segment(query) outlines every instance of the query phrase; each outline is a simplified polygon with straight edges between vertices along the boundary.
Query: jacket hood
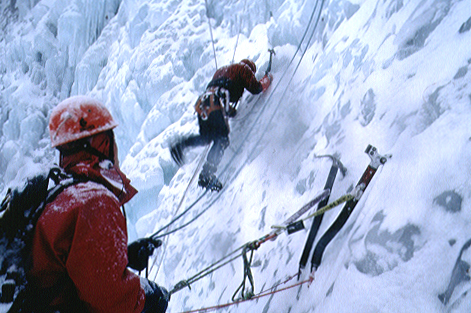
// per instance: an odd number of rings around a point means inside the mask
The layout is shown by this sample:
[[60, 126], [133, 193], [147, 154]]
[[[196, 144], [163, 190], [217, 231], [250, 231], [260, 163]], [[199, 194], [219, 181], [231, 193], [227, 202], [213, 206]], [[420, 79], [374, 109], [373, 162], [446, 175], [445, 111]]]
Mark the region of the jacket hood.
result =
[[102, 184], [114, 194], [115, 194], [119, 201], [120, 205], [127, 203], [138, 192], [130, 183], [130, 181], [122, 171], [110, 161], [106, 160], [100, 161], [98, 157], [85, 151], [81, 151], [76, 154], [68, 156], [63, 158], [61, 164], [64, 169], [67, 173], [93, 181]]

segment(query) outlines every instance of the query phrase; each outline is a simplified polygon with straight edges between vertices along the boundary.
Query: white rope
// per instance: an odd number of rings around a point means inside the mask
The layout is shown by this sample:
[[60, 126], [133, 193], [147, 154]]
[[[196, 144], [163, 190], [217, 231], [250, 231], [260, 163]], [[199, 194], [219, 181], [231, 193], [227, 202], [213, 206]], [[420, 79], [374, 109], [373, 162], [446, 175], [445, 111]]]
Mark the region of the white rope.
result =
[[[234, 63], [236, 51], [237, 49], [239, 38], [241, 30], [241, 18], [239, 15], [239, 27], [236, 42], [233, 55], [232, 62], [230, 63]], [[246, 6], [246, 0], [244, 2], [244, 7], [242, 16], [245, 16]]]
[[208, 5], [207, 0], [205, 0], [206, 8], [206, 13], [208, 20], [209, 27], [210, 31], [211, 38], [213, 49], [214, 56], [216, 69], [218, 69], [216, 54], [214, 42], [212, 30], [212, 26], [211, 25], [209, 16], [208, 11]]

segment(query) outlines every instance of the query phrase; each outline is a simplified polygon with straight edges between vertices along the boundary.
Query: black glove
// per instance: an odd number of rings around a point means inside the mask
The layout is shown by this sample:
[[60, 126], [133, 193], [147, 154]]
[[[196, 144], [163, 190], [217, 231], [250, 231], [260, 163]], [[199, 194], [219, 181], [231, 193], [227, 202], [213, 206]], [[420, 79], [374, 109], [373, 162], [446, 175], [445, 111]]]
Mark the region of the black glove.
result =
[[128, 267], [140, 271], [144, 270], [147, 266], [149, 257], [153, 254], [154, 250], [162, 245], [162, 241], [157, 239], [148, 238], [144, 238], [133, 242], [128, 245]]
[[232, 118], [236, 116], [237, 112], [237, 111], [234, 107], [230, 106], [227, 113], [228, 117]]
[[170, 296], [168, 292], [165, 288], [159, 286], [154, 282], [147, 279], [141, 277], [141, 285], [144, 290], [146, 298], [145, 303], [144, 309], [143, 309], [142, 313], [163, 313], [167, 310], [168, 302], [170, 300]]

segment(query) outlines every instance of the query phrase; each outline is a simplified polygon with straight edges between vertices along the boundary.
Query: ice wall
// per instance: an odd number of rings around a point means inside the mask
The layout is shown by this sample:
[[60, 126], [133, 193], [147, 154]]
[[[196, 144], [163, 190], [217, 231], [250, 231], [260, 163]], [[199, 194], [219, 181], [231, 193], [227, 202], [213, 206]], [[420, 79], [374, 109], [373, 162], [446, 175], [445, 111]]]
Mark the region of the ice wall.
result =
[[[116, 130], [123, 170], [140, 192], [128, 207], [130, 237], [145, 236], [171, 220], [204, 149], [197, 149], [187, 152], [188, 164], [179, 170], [169, 157], [168, 146], [178, 137], [198, 132], [192, 105], [217, 67], [249, 56], [257, 63], [259, 78], [268, 64], [268, 48], [275, 48], [273, 72], [275, 79], [267, 95], [243, 97], [237, 117], [231, 121], [231, 140], [218, 173], [227, 187], [221, 194], [205, 197], [184, 220], [206, 211], [197, 221], [165, 240], [150, 276], [168, 288], [250, 240], [259, 238], [322, 190], [330, 165], [328, 161], [315, 156], [326, 153], [338, 155], [348, 169], [347, 176], [338, 178], [332, 191], [332, 200], [353, 188], [369, 161], [363, 150], [371, 142], [383, 153], [393, 153], [393, 158], [380, 170], [345, 227], [329, 245], [313, 285], [235, 307], [233, 312], [469, 312], [469, 301], [469, 206], [470, 100], [470, 0], [379, 1], [301, 1], [207, 1], [157, 1], [131, 0], [115, 1], [2, 1], [0, 49], [0, 94], [1, 108], [0, 169], [3, 185], [55, 161], [54, 152], [48, 147], [47, 122], [51, 107], [70, 94], [87, 94], [101, 99], [120, 123]], [[257, 291], [271, 287], [296, 271], [306, 232], [302, 232], [267, 243], [256, 252], [253, 267]], [[172, 296], [169, 313], [227, 302], [242, 279], [242, 263], [234, 263]], [[322, 234], [338, 214], [339, 208], [326, 214], [318, 234]], [[182, 208], [202, 193], [193, 183]]]
[[[1, 58], [0, 62], [1, 118], [2, 124], [0, 144], [0, 170], [2, 174], [2, 185], [13, 180], [18, 173], [27, 175], [31, 164], [42, 165], [51, 163], [53, 155], [48, 146], [47, 122], [50, 109], [58, 102], [71, 94], [77, 66], [84, 57], [86, 52], [101, 35], [104, 28], [117, 13], [121, 1], [98, 1], [94, 2], [80, 1], [4, 1], [2, 5], [2, 26], [3, 30], [0, 45]], [[99, 73], [99, 66], [94, 71]], [[90, 82], [94, 78], [88, 78]]]

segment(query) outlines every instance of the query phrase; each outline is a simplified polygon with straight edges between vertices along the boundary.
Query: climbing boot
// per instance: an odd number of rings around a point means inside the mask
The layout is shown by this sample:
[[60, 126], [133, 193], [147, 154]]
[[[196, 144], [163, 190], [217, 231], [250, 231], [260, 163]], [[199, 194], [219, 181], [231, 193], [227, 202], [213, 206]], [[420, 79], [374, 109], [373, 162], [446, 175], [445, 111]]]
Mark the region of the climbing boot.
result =
[[213, 173], [208, 176], [204, 175], [203, 174], [202, 172], [199, 176], [198, 185], [203, 188], [208, 189], [212, 191], [218, 191], [222, 189], [222, 184]]
[[217, 170], [216, 166], [208, 162], [206, 162], [203, 166], [203, 168], [199, 176], [198, 184], [200, 187], [208, 189], [212, 191], [218, 191], [222, 188], [222, 184], [221, 183], [214, 174]]

